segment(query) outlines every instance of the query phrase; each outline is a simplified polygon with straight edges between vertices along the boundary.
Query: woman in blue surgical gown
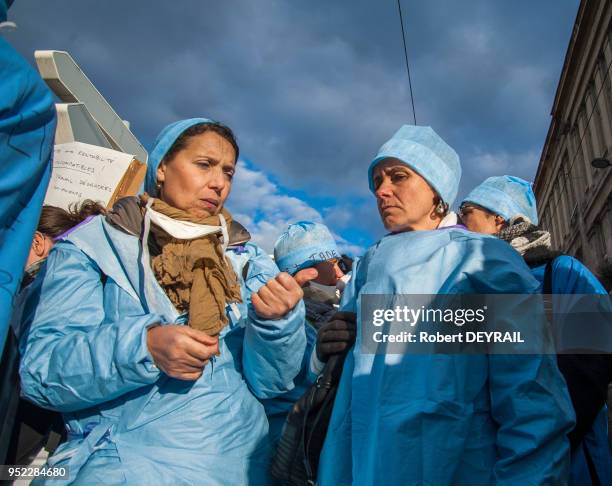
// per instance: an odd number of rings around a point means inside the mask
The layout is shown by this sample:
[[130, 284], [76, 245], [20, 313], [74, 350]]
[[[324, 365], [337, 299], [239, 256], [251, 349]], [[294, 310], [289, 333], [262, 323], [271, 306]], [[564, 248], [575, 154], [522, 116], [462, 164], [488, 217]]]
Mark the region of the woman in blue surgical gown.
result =
[[[239, 150], [229, 129], [207, 119], [189, 119], [169, 125], [161, 133], [150, 156], [145, 186], [150, 197], [122, 199], [108, 216], [94, 218], [55, 245], [42, 271], [41, 291], [32, 297], [28, 311], [32, 322], [20, 371], [24, 396], [41, 406], [63, 412], [69, 438], [48, 461], [50, 465], [65, 466], [74, 484], [195, 484], [218, 485], [264, 484], [269, 458], [266, 415], [257, 398], [270, 398], [291, 389], [305, 351], [304, 314], [301, 290], [292, 276], [281, 274], [263, 250], [249, 242], [245, 230], [236, 232], [223, 205], [231, 186]], [[190, 244], [211, 250], [207, 260], [194, 264], [191, 296], [196, 295], [196, 283], [209, 289], [219, 307], [198, 308], [204, 314], [219, 312], [217, 319], [202, 318], [216, 329], [210, 334], [191, 327], [194, 307], [199, 303], [192, 300], [186, 312], [175, 304], [183, 281], [166, 286], [174, 267], [150, 266], [171, 244], [185, 252], [176, 262], [191, 258]], [[181, 217], [169, 216], [168, 207]], [[207, 221], [202, 225], [184, 218]]]
[[[468, 229], [482, 233], [494, 235], [506, 241], [521, 254], [539, 283], [541, 293], [557, 295], [552, 301], [550, 319], [559, 337], [564, 334], [563, 329], [575, 323], [571, 316], [588, 312], [588, 327], [582, 327], [583, 321], [578, 324], [581, 328], [579, 335], [596, 335], [588, 344], [596, 346], [605, 353], [610, 351], [610, 332], [605, 330], [612, 325], [610, 319], [611, 305], [605, 289], [593, 274], [577, 258], [552, 250], [550, 233], [539, 227], [536, 199], [530, 183], [515, 176], [503, 175], [488, 178], [470, 192], [461, 204], [462, 217]], [[559, 367], [566, 380], [576, 415], [576, 426], [569, 436], [572, 453], [570, 485], [608, 484], [612, 483], [612, 455], [608, 442], [608, 423], [606, 399], [612, 371], [610, 354], [585, 354], [583, 349], [582, 354], [560, 353], [557, 358]], [[558, 351], [564, 351], [569, 343], [558, 342]], [[572, 295], [583, 297], [573, 299]]]
[[319, 485], [405, 485], [560, 484], [566, 480], [569, 462], [567, 434], [575, 420], [565, 384], [551, 355], [452, 354], [368, 354], [363, 347], [362, 297], [369, 294], [535, 294], [539, 286], [520, 256], [509, 245], [494, 238], [467, 232], [446, 209], [456, 197], [461, 171], [458, 155], [429, 127], [403, 126], [381, 149], [369, 168], [370, 189], [374, 192], [381, 218], [388, 233], [361, 258], [342, 300], [342, 310], [357, 312], [358, 329], [356, 346], [347, 357], [319, 466]]

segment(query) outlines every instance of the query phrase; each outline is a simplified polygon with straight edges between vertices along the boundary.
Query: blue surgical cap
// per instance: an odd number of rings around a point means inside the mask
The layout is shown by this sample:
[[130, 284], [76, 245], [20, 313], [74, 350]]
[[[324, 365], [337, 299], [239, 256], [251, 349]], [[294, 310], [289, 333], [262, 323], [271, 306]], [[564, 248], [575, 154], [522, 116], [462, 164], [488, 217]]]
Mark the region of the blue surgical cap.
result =
[[302, 221], [290, 225], [285, 232], [281, 234], [274, 246], [274, 253], [275, 261], [280, 270], [293, 275], [300, 270], [331, 259], [340, 257], [336, 242], [328, 229], [325, 225], [312, 222]]
[[373, 171], [376, 165], [384, 159], [395, 158], [400, 160], [426, 180], [442, 199], [446, 203], [451, 206], [457, 195], [461, 174], [461, 166], [459, 157], [455, 151], [430, 127], [410, 125], [403, 125], [380, 149], [377, 155], [370, 165], [368, 173], [370, 191], [375, 192], [373, 181]]
[[518, 215], [526, 216], [533, 224], [538, 225], [538, 218], [536, 200], [530, 183], [517, 177], [505, 175], [489, 178], [472, 190], [461, 204], [470, 203], [475, 204], [503, 217], [507, 221]]
[[156, 140], [147, 162], [147, 171], [145, 181], [144, 190], [151, 196], [157, 196], [157, 170], [163, 158], [175, 142], [183, 132], [195, 125], [206, 123], [215, 123], [211, 120], [206, 118], [191, 118], [172, 123], [168, 125], [161, 131]]

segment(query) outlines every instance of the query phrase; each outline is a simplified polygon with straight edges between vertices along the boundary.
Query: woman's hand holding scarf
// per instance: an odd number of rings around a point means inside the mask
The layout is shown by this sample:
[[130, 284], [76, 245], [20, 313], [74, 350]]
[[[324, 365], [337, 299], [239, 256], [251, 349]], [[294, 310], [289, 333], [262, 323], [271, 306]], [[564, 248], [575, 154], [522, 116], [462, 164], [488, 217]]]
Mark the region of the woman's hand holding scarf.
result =
[[173, 378], [190, 381], [195, 381], [201, 376], [204, 368], [211, 357], [219, 353], [219, 341], [218, 336], [210, 336], [206, 333], [187, 326], [179, 325], [163, 325], [150, 328], [147, 333], [147, 346], [156, 366], [167, 375]]
[[269, 319], [278, 319], [283, 317], [296, 306], [303, 296], [303, 292], [301, 287], [318, 276], [318, 272], [313, 268], [308, 268], [298, 272], [294, 277], [284, 272], [279, 273], [275, 278], [270, 280], [262, 287], [257, 292], [252, 294], [252, 303], [256, 313], [260, 318]]

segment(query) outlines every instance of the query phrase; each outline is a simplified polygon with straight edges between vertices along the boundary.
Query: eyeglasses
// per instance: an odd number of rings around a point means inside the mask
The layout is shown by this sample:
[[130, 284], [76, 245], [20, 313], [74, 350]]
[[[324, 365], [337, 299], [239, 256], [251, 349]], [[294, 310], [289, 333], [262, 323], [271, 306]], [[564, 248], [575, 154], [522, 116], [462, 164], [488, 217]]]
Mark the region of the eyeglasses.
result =
[[477, 208], [473, 205], [465, 204], [460, 207], [458, 212], [460, 216], [463, 216], [470, 213], [473, 210]]
[[461, 218], [468, 215], [473, 211], [477, 210], [494, 217], [500, 217], [504, 219], [502, 216], [490, 210], [475, 204], [464, 204], [459, 208], [458, 213]]

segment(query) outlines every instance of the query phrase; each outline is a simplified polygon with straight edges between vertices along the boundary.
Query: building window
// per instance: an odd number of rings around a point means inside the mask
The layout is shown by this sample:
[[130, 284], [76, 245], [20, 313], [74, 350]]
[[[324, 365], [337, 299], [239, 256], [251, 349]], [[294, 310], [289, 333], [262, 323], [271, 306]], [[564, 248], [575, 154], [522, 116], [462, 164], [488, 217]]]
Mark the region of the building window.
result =
[[594, 224], [589, 234], [589, 244], [594, 252], [595, 262], [599, 262], [603, 257], [605, 253], [605, 244], [603, 239], [601, 222], [597, 222], [599, 223]]
[[[607, 73], [608, 69], [612, 69], [612, 66], [609, 66], [609, 64], [612, 60], [605, 59], [605, 42], [603, 50], [604, 54], [600, 59], [599, 63], [600, 73], [602, 77], [604, 84], [602, 96], [604, 96], [608, 107], [608, 112], [612, 114], [612, 73]], [[610, 44], [609, 36], [606, 42]]]
[[572, 164], [576, 166], [580, 172], [583, 181], [584, 193], [591, 183], [591, 171], [586, 169], [588, 155], [585, 140], [587, 136], [582, 137], [583, 131], [582, 126], [583, 128], [582, 120], [583, 114], [581, 111], [577, 117], [575, 128], [573, 133], [574, 149], [574, 159]]
[[553, 231], [552, 233], [554, 245], [560, 248], [563, 242], [562, 217], [562, 211], [560, 206], [561, 200], [558, 187], [556, 191], [556, 197], [553, 203], [554, 205], [554, 210]]
[[610, 81], [611, 72], [606, 77], [606, 72], [607, 66], [602, 55], [600, 55], [597, 65], [597, 75], [602, 83], [599, 87], [601, 91], [599, 95], [598, 108], [602, 110], [601, 117], [605, 145], [608, 152], [612, 149], [612, 85]]
[[593, 135], [594, 151], [594, 157], [602, 157], [606, 150], [605, 138], [603, 130], [603, 122], [600, 109], [595, 103], [595, 98], [591, 92], [590, 96], [592, 105], [592, 114], [590, 122], [590, 129]]
[[571, 202], [575, 202], [577, 198], [576, 197], [577, 192], [576, 181], [572, 174], [576, 172], [570, 164], [569, 159], [569, 154], [567, 148], [566, 148], [563, 155], [560, 169], [564, 176], [564, 182], [569, 192], [568, 195]]
[[565, 183], [564, 168], [561, 166], [557, 176], [557, 186], [558, 200], [557, 204], [559, 208], [560, 216], [560, 223], [559, 232], [561, 236], [560, 241], [564, 241], [568, 231], [569, 225], [569, 218], [570, 214], [567, 187]]
[[570, 137], [572, 143], [569, 144], [571, 152], [572, 159], [570, 160], [569, 167], [571, 174], [575, 174], [574, 178], [574, 182], [576, 186], [576, 195], [578, 195], [578, 199], [581, 199], [581, 195], [584, 194], [587, 186], [586, 174], [584, 169], [583, 156], [583, 152], [578, 146], [578, 127], [576, 123], [571, 132]]
[[611, 257], [612, 257], [612, 205], [610, 202], [603, 211], [602, 218], [602, 222], [601, 226], [602, 232], [602, 238], [604, 242], [605, 249], [605, 253]]

